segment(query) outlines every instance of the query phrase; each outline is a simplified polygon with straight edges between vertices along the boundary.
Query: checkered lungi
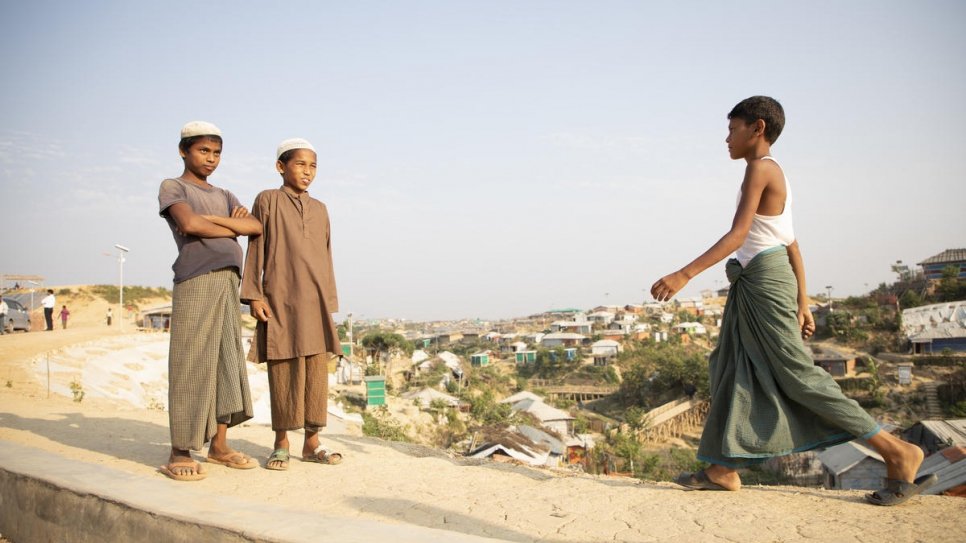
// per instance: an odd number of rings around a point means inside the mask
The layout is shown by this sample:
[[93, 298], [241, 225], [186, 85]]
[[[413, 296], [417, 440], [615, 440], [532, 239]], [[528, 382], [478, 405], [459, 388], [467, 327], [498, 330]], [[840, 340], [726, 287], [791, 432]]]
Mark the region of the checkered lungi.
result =
[[327, 425], [328, 374], [328, 361], [332, 354], [324, 352], [314, 355], [283, 360], [271, 360], [267, 362], [271, 405], [272, 427], [273, 431], [285, 431], [305, 428], [311, 431], [317, 431]]
[[172, 448], [198, 450], [215, 435], [218, 422], [233, 426], [253, 417], [253, 412], [245, 359], [242, 348], [240, 326], [239, 276], [235, 268], [224, 268], [175, 284], [173, 291], [169, 357], [169, 421]]

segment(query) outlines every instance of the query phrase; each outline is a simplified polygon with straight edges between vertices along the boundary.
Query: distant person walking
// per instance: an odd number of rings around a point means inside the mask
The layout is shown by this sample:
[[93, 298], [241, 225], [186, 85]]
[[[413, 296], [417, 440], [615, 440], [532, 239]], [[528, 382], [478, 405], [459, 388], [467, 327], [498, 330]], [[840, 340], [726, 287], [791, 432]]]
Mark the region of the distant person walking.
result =
[[711, 402], [696, 458], [711, 465], [702, 471], [681, 474], [674, 482], [693, 490], [737, 490], [742, 486], [737, 469], [765, 462], [767, 458], [839, 444], [861, 437], [880, 454], [886, 466], [887, 478], [883, 488], [865, 497], [872, 505], [898, 505], [938, 481], [934, 474], [915, 477], [923, 460], [923, 450], [888, 433], [853, 400], [846, 397], [831, 376], [815, 364], [803, 341], [814, 333], [815, 326], [806, 289], [804, 263], [792, 226], [792, 192], [784, 171], [769, 151], [782, 131], [785, 120], [783, 108], [775, 99], [756, 95], [737, 104], [729, 114], [727, 145], [731, 159], [747, 162], [731, 229], [706, 251], [684, 267], [659, 279], [650, 289], [657, 301], [668, 301], [699, 273], [734, 253], [725, 266], [730, 285], [718, 342], [709, 360]]
[[112, 308], [108, 308], [107, 310], [106, 317], [106, 322], [107, 326], [111, 326], [112, 324], [112, 316], [113, 318], [112, 312]]
[[59, 315], [62, 323], [62, 329], [66, 329], [69, 316], [70, 312], [65, 305], [63, 305]]
[[254, 417], [241, 336], [239, 290], [243, 253], [236, 237], [261, 234], [262, 227], [230, 191], [211, 185], [207, 179], [219, 165], [223, 146], [220, 130], [209, 122], [188, 122], [182, 129], [179, 152], [184, 168], [180, 177], [162, 180], [159, 190], [159, 213], [167, 222], [179, 252], [173, 266], [172, 323], [168, 358], [170, 453], [167, 463], [159, 470], [173, 480], [190, 481], [205, 478], [207, 469], [192, 458], [191, 450], [200, 450], [209, 441], [207, 462], [237, 469], [250, 469], [259, 466], [256, 460], [231, 448], [227, 441], [227, 429]]
[[54, 295], [54, 291], [51, 289], [47, 289], [47, 295], [41, 301], [43, 308], [46, 327], [46, 331], [51, 331], [54, 329], [53, 320], [53, 313], [56, 303], [56, 299]]
[[5, 321], [7, 313], [9, 309], [7, 303], [0, 296], [0, 335], [5, 334]]
[[332, 355], [340, 352], [340, 341], [332, 313], [339, 311], [330, 244], [330, 221], [326, 205], [308, 194], [308, 189], [316, 175], [317, 155], [312, 145], [306, 140], [296, 138], [283, 141], [276, 150], [276, 169], [282, 177], [283, 186], [257, 194], [251, 213], [262, 224], [262, 235], [250, 236], [240, 298], [249, 303], [252, 314], [258, 321], [252, 350], [258, 363], [267, 363], [271, 409], [272, 428], [275, 432], [273, 451], [267, 461], [266, 468], [279, 471], [288, 469], [290, 452], [287, 432], [304, 428], [304, 442], [301, 452], [302, 461], [326, 464], [339, 464], [343, 455], [320, 444], [319, 433], [327, 424], [328, 363]]

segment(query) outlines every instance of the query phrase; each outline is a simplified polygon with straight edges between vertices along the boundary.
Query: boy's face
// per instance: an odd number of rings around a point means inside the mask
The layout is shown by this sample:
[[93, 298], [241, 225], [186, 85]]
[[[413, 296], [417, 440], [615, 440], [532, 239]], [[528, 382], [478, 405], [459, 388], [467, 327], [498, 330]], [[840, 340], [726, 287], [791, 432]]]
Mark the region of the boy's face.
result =
[[746, 157], [753, 148], [753, 144], [755, 137], [756, 123], [748, 123], [741, 119], [733, 118], [729, 120], [728, 129], [728, 135], [726, 141], [731, 159], [741, 159]]
[[277, 162], [277, 169], [282, 176], [284, 184], [292, 190], [300, 194], [306, 191], [316, 175], [317, 163], [317, 157], [316, 153], [308, 149], [296, 149], [286, 164], [280, 161]]
[[220, 162], [222, 150], [222, 144], [214, 140], [207, 138], [203, 138], [194, 142], [187, 152], [180, 151], [185, 164], [186, 169], [202, 179], [205, 179], [214, 172]]

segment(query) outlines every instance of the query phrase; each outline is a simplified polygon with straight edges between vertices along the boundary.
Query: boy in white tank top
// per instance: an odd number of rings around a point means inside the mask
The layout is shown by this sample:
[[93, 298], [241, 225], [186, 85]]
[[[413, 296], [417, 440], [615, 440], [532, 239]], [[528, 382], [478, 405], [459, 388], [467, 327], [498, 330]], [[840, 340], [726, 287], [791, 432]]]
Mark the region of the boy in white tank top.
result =
[[731, 229], [693, 262], [653, 283], [651, 294], [659, 301], [669, 300], [695, 276], [735, 252], [737, 257], [728, 261], [727, 272], [731, 285], [718, 342], [709, 362], [711, 404], [697, 456], [710, 466], [701, 472], [681, 474], [675, 482], [694, 490], [740, 490], [741, 483], [737, 470], [763, 461], [767, 458], [841, 443], [857, 437], [864, 439], [883, 457], [887, 468], [886, 487], [865, 497], [876, 505], [897, 505], [937, 482], [934, 474], [915, 478], [924, 454], [919, 448], [887, 433], [855, 402], [845, 397], [836, 383], [824, 370], [815, 366], [802, 340], [811, 336], [816, 327], [808, 306], [803, 260], [792, 228], [791, 191], [781, 167], [770, 155], [770, 148], [784, 128], [784, 110], [775, 99], [757, 95], [739, 103], [729, 114], [727, 145], [732, 160], [745, 160], [747, 164]]

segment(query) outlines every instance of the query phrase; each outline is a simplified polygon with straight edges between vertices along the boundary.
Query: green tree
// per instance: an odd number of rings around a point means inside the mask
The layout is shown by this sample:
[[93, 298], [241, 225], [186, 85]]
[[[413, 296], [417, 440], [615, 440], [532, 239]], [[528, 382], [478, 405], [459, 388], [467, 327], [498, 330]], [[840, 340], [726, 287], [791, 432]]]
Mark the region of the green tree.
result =
[[622, 405], [626, 407], [636, 406], [646, 410], [681, 395], [688, 384], [694, 385], [697, 397], [707, 398], [709, 393], [709, 382], [707, 352], [699, 347], [671, 344], [667, 342], [656, 343], [631, 342], [617, 358], [616, 365], [620, 366], [622, 379], [617, 397]]
[[949, 265], [943, 269], [942, 276], [936, 288], [935, 292], [936, 302], [942, 302], [957, 301], [966, 299], [966, 280], [959, 278], [959, 266]]
[[913, 290], [906, 290], [901, 296], [899, 302], [901, 308], [906, 309], [920, 306], [924, 303], [921, 296]]
[[624, 419], [631, 428], [635, 430], [642, 430], [648, 427], [647, 413], [644, 410], [637, 406], [633, 406], [625, 410]]
[[[361, 345], [372, 353], [374, 362], [378, 365], [385, 354], [387, 361], [393, 350], [399, 350], [411, 354], [413, 350], [413, 345], [400, 335], [392, 332], [384, 331], [374, 331], [366, 334], [361, 341]], [[391, 369], [387, 366], [387, 375]]]
[[884, 395], [882, 391], [882, 384], [877, 364], [874, 358], [870, 357], [865, 357], [865, 365], [870, 377], [867, 386], [867, 390], [870, 396], [871, 405], [876, 406], [881, 406], [884, 402]]
[[486, 389], [480, 395], [470, 399], [471, 407], [471, 413], [475, 420], [484, 425], [499, 424], [506, 424], [510, 419], [512, 412], [510, 404], [501, 404], [496, 402], [492, 390]]
[[826, 325], [833, 336], [840, 339], [847, 340], [854, 338], [854, 329], [852, 322], [851, 315], [845, 311], [829, 312], [826, 318]]
[[636, 406], [645, 408], [649, 407], [648, 399], [651, 394], [651, 382], [650, 377], [653, 372], [653, 368], [642, 361], [638, 361], [623, 372], [623, 380], [620, 386], [619, 393], [624, 405]]

